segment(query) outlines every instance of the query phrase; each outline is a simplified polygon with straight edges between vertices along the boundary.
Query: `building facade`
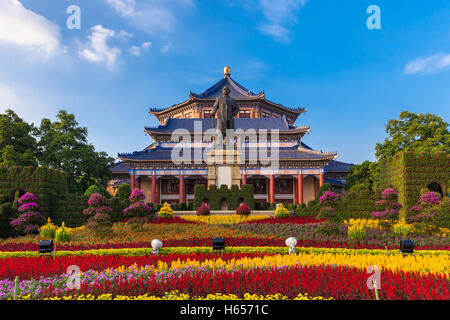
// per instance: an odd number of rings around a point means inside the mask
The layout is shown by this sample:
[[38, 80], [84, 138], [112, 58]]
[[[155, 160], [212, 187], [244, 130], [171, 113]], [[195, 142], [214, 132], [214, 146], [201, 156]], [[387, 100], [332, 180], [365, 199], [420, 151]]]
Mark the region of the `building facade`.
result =
[[[232, 79], [229, 68], [225, 66], [223, 78], [211, 87], [200, 94], [190, 92], [187, 100], [168, 108], [150, 109], [149, 113], [157, 118], [160, 123], [158, 127], [146, 127], [145, 132], [153, 139], [153, 143], [143, 150], [130, 153], [119, 153], [118, 157], [121, 161], [111, 168], [113, 177], [107, 188], [113, 194], [121, 183], [128, 182], [132, 188], [139, 188], [144, 192], [151, 203], [174, 202], [192, 202], [194, 195], [194, 185], [199, 184], [208, 185], [208, 170], [205, 157], [200, 155], [205, 155], [212, 145], [212, 140], [204, 137], [198, 138], [198, 132], [207, 132], [214, 127], [210, 115], [215, 99], [222, 95], [223, 86], [229, 86], [230, 95], [238, 103], [240, 110], [235, 119], [235, 147], [242, 151], [243, 159], [240, 165], [241, 185], [253, 184], [255, 192], [255, 201], [264, 202], [305, 203], [314, 199], [320, 186], [325, 182], [330, 183], [337, 192], [344, 192], [346, 175], [351, 165], [336, 161], [337, 153], [314, 150], [303, 143], [302, 138], [310, 130], [309, 126], [295, 126], [295, 122], [300, 115], [305, 112], [305, 108], [290, 108], [266, 99], [265, 92], [253, 93]], [[181, 163], [173, 161], [174, 148], [179, 147], [181, 141], [183, 147], [190, 147], [182, 150], [183, 156], [192, 160]], [[174, 133], [181, 130], [187, 140], [174, 140]], [[263, 147], [267, 147], [267, 154], [263, 155], [251, 151]], [[277, 157], [277, 170], [268, 164], [273, 157]], [[249, 132], [256, 132], [257, 139], [249, 138]]]

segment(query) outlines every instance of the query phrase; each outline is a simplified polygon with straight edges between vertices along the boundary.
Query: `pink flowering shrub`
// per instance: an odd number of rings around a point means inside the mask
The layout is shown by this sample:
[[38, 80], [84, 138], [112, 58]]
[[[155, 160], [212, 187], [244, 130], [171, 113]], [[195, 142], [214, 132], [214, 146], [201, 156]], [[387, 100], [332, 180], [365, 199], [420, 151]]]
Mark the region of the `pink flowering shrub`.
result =
[[381, 194], [381, 198], [382, 200], [393, 201], [397, 200], [398, 196], [398, 193], [392, 188], [387, 188], [389, 189], [385, 189]]
[[133, 203], [140, 202], [144, 202], [145, 198], [145, 195], [143, 191], [139, 189], [133, 189], [129, 197], [129, 200]]
[[207, 203], [203, 202], [202, 203], [198, 208], [196, 212], [197, 215], [205, 216], [210, 215], [210, 208]]
[[378, 219], [383, 219], [394, 220], [398, 218], [399, 211], [403, 206], [397, 202], [398, 197], [398, 193], [392, 188], [388, 188], [381, 193], [380, 200], [374, 202], [378, 210], [375, 212], [370, 213], [371, 216]]
[[432, 218], [440, 213], [434, 208], [439, 205], [441, 201], [439, 193], [434, 192], [430, 191], [421, 195], [420, 199], [419, 204], [409, 209], [410, 213], [415, 214], [406, 218], [407, 223], [414, 223], [428, 221]]
[[98, 214], [109, 214], [113, 211], [110, 207], [106, 206], [106, 201], [105, 197], [97, 193], [93, 193], [90, 197], [88, 201], [89, 207], [82, 212], [85, 214], [91, 216]]
[[129, 217], [148, 217], [151, 215], [152, 211], [152, 207], [151, 207], [144, 202], [145, 198], [145, 195], [142, 190], [137, 189], [133, 189], [131, 193], [129, 198], [132, 203], [126, 208], [122, 210], [123, 214]]
[[236, 214], [244, 216], [247, 216], [251, 214], [251, 208], [244, 202], [242, 202], [236, 209]]
[[16, 219], [12, 219], [10, 223], [13, 228], [18, 231], [27, 233], [27, 234], [35, 232], [38, 230], [40, 224], [44, 223], [45, 221], [39, 210], [38, 197], [31, 193], [26, 193], [18, 199], [18, 204], [20, 204], [18, 211], [21, 215]]
[[439, 193], [434, 192], [430, 191], [431, 192], [427, 192], [420, 197], [420, 202], [421, 204], [430, 206], [437, 205], [440, 203], [440, 197]]
[[331, 204], [336, 202], [337, 200], [337, 194], [331, 191], [325, 191], [320, 198], [320, 203], [325, 204]]
[[32, 193], [25, 193], [25, 194], [21, 196], [18, 200], [18, 204], [21, 205], [27, 203], [33, 202], [37, 202], [39, 198]]
[[325, 191], [319, 199], [320, 204], [322, 205], [320, 209], [319, 213], [316, 217], [316, 219], [325, 219], [334, 220], [338, 218], [335, 215], [335, 209], [332, 207], [335, 206], [337, 202], [337, 195], [335, 192], [329, 191]]

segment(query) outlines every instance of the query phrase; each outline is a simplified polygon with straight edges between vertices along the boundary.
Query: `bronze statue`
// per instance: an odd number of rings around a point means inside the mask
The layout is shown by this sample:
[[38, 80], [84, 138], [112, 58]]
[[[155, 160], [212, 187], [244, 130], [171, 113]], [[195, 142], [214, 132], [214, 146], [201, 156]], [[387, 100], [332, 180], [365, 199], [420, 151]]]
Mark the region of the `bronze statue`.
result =
[[224, 86], [223, 91], [223, 96], [216, 99], [211, 112], [211, 116], [213, 120], [213, 128], [214, 126], [214, 119], [217, 112], [217, 129], [222, 133], [223, 141], [226, 141], [226, 129], [234, 129], [234, 118], [239, 112], [239, 107], [235, 100], [229, 96], [230, 90], [227, 86]]

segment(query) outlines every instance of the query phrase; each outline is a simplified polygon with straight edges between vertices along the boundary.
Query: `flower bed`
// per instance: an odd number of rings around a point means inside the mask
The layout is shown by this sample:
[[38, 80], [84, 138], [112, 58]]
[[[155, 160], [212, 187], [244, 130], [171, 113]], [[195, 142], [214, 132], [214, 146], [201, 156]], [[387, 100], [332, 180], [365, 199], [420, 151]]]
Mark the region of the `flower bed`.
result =
[[186, 221], [190, 221], [209, 224], [232, 224], [243, 223], [251, 221], [256, 221], [266, 219], [268, 215], [251, 215], [247, 216], [234, 214], [235, 215], [206, 215], [208, 216], [200, 215], [185, 215], [180, 217]]
[[[353, 267], [343, 266], [296, 266], [242, 269], [238, 268], [212, 271], [210, 267], [202, 270], [194, 270], [186, 268], [160, 273], [138, 269], [111, 272], [89, 272], [81, 275], [81, 285], [77, 295], [100, 297], [107, 292], [113, 297], [120, 296], [137, 296], [146, 294], [158, 297], [166, 296], [168, 292], [175, 291], [193, 296], [204, 297], [210, 294], [219, 293], [227, 295], [233, 294], [240, 298], [245, 298], [245, 294], [270, 295], [280, 294], [290, 299], [298, 297], [299, 293], [305, 293], [311, 296], [348, 300], [361, 299], [374, 299], [374, 294], [366, 287], [367, 275], [365, 271]], [[429, 275], [420, 275], [416, 273], [399, 273], [386, 270], [383, 274], [383, 290], [379, 291], [381, 299], [408, 300], [426, 299], [445, 300], [450, 299], [448, 279], [439, 276]], [[19, 294], [30, 299], [71, 296], [76, 292], [67, 289], [67, 277], [63, 276], [32, 281], [22, 281], [19, 286]], [[3, 281], [0, 298], [11, 297], [11, 281]]]

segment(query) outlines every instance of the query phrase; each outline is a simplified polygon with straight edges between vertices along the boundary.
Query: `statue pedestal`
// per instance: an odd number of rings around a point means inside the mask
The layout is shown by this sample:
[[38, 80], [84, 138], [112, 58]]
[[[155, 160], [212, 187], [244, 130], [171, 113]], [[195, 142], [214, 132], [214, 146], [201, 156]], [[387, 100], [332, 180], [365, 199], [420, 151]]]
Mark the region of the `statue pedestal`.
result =
[[237, 150], [216, 149], [208, 153], [207, 157], [208, 177], [209, 185], [216, 185], [219, 189], [221, 185], [225, 185], [229, 188], [234, 185], [240, 186], [241, 177], [240, 172], [240, 168], [242, 156]]

